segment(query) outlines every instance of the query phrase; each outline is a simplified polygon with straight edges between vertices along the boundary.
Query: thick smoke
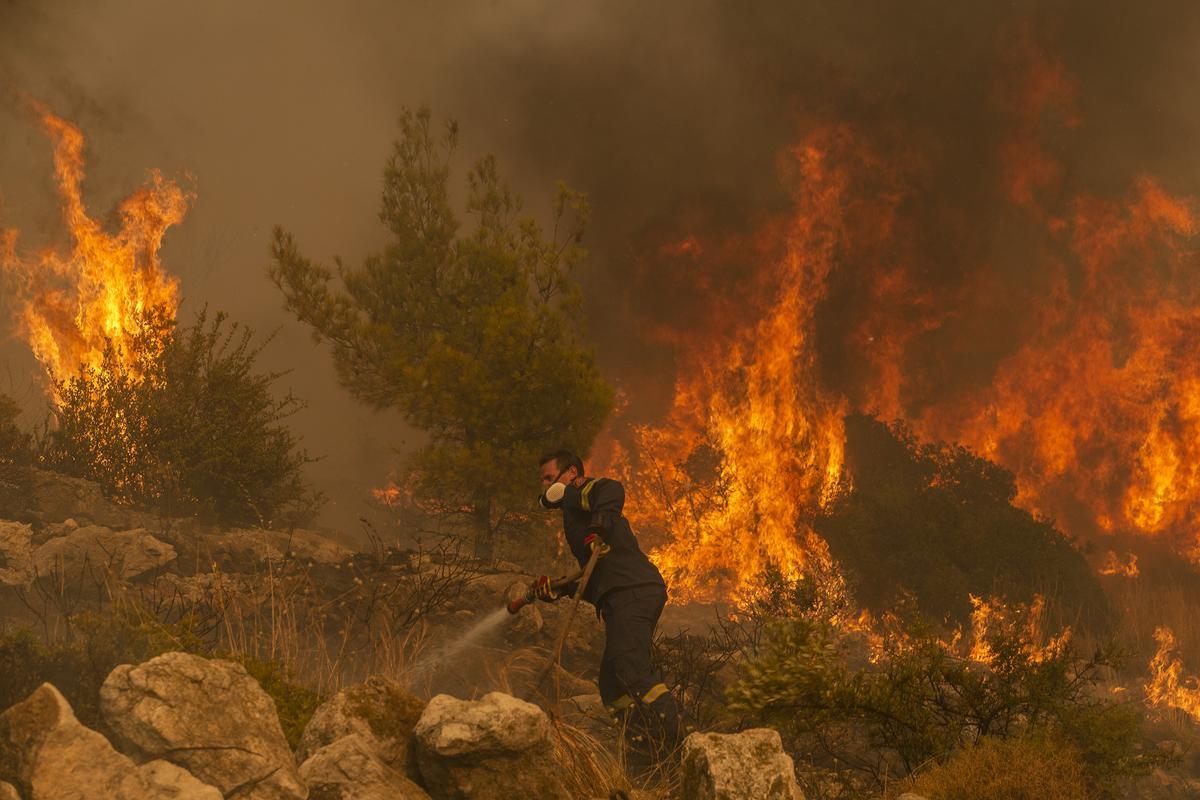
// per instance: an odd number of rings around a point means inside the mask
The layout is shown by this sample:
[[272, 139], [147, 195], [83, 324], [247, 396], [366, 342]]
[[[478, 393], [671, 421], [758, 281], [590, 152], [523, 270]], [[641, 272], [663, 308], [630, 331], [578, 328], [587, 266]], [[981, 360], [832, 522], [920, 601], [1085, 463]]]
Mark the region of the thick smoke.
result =
[[[1071, 98], [1030, 123], [1061, 163], [1060, 190], [1121, 193], [1137, 175], [1152, 175], [1171, 192], [1200, 195], [1200, 103], [1193, 89], [1200, 74], [1200, 7], [1187, 3], [773, 3], [659, 2], [399, 4], [221, 3], [170, 7], [150, 2], [28, 3], [0, 0], [0, 120], [0, 224], [21, 229], [23, 244], [53, 242], [58, 228], [49, 183], [49, 147], [11, 93], [28, 91], [80, 125], [90, 137], [89, 201], [102, 214], [151, 167], [193, 176], [199, 199], [181, 228], [168, 235], [163, 262], [182, 279], [185, 318], [203, 305], [225, 310], [262, 332], [279, 331], [266, 356], [311, 408], [296, 422], [312, 452], [328, 456], [313, 473], [337, 501], [326, 521], [352, 526], [364, 487], [377, 484], [400, 446], [414, 437], [396, 419], [369, 414], [337, 387], [327, 357], [287, 315], [263, 271], [270, 225], [282, 222], [313, 256], [357, 259], [382, 241], [376, 217], [380, 171], [400, 106], [426, 103], [462, 123], [465, 160], [495, 151], [534, 211], [541, 211], [558, 177], [589, 193], [595, 210], [585, 282], [591, 331], [607, 373], [628, 392], [633, 416], [651, 419], [667, 405], [677, 343], [736, 316], [758, 253], [730, 243], [788, 207], [788, 193], [778, 174], [778, 154], [819, 124], [844, 123], [864, 132], [881, 159], [911, 174], [903, 204], [911, 237], [895, 256], [920, 262], [914, 297], [935, 286], [940, 297], [963, 297], [984, 270], [995, 286], [991, 302], [942, 320], [937, 333], [916, 339], [905, 357], [923, 364], [902, 401], [917, 413], [933, 393], [986, 383], [1025, 322], [1020, 306], [1037, 285], [1036, 258], [1046, 247], [1014, 223], [1014, 211], [995, 186], [997, 154], [1014, 126], [1007, 98], [1034, 53], [1052, 53], [1072, 82]], [[818, 319], [826, 381], [854, 399], [864, 365], [842, 334], [858, 325], [874, 300], [853, 268], [836, 273]], [[718, 258], [695, 261], [664, 256], [663, 247], [697, 233], [727, 243]], [[18, 343], [3, 352], [16, 381], [33, 370]], [[930, 311], [914, 301], [910, 313], [915, 327]]]

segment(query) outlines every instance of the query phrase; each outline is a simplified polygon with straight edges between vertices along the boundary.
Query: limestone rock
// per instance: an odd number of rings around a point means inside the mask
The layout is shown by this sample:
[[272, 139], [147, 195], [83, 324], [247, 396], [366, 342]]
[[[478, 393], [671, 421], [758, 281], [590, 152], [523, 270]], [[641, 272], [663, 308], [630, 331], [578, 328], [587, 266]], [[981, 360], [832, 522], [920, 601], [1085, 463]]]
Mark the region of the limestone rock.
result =
[[751, 729], [737, 734], [693, 733], [684, 740], [682, 760], [682, 796], [699, 800], [803, 800], [803, 796], [796, 782], [793, 761], [783, 750], [781, 739], [777, 731], [770, 729]]
[[159, 656], [138, 666], [124, 665], [115, 668], [101, 687], [100, 708], [119, 748], [138, 760], [165, 759], [188, 769], [193, 775], [242, 800], [302, 800], [307, 796], [280, 726], [273, 701], [240, 664], [175, 652]]
[[317, 709], [304, 730], [297, 753], [297, 761], [304, 762], [319, 750], [347, 736], [357, 735], [385, 765], [401, 772], [408, 772], [411, 765], [410, 750], [413, 727], [420, 717], [424, 704], [398, 684], [380, 676], [371, 676], [365, 683], [344, 688]]
[[493, 692], [476, 701], [464, 701], [445, 695], [437, 695], [430, 701], [415, 728], [417, 760], [426, 790], [441, 800], [504, 800], [519, 796], [567, 800], [570, 796], [563, 784], [559, 767], [553, 760], [549, 719], [539, 707], [499, 692]]
[[222, 794], [215, 788], [203, 783], [178, 766], [159, 761], [140, 766], [116, 751], [102, 735], [80, 724], [66, 700], [51, 684], [44, 684], [28, 698], [0, 715], [0, 778], [13, 782], [27, 800], [92, 800], [99, 798], [118, 800], [221, 800]]
[[21, 799], [15, 787], [11, 784], [6, 782], [0, 781], [0, 800], [21, 800]]
[[300, 765], [299, 774], [310, 790], [309, 800], [429, 800], [429, 795], [419, 786], [400, 772], [386, 765], [374, 753], [374, 741], [358, 734], [351, 734], [321, 748]]
[[33, 555], [31, 526], [22, 523], [0, 520], [0, 585], [19, 586], [26, 586], [32, 578]]
[[130, 579], [164, 566], [175, 559], [176, 553], [172, 546], [156, 538], [143, 528], [117, 532], [105, 527], [91, 525], [75, 529], [65, 536], [48, 540], [33, 552], [33, 566], [39, 578], [62, 577], [70, 580], [78, 576], [90, 576], [98, 579], [110, 575], [123, 579]]

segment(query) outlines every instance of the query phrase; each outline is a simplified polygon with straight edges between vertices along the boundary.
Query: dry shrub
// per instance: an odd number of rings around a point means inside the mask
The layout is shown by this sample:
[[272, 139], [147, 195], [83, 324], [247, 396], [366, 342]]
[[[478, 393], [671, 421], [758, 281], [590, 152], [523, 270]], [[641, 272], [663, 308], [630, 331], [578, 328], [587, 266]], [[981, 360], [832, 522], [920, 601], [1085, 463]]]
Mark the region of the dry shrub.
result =
[[1089, 800], [1084, 763], [1078, 751], [1069, 745], [1059, 741], [1036, 738], [1001, 739], [985, 737], [972, 746], [958, 751], [947, 761], [924, 772], [914, 782], [913, 790], [931, 800]]

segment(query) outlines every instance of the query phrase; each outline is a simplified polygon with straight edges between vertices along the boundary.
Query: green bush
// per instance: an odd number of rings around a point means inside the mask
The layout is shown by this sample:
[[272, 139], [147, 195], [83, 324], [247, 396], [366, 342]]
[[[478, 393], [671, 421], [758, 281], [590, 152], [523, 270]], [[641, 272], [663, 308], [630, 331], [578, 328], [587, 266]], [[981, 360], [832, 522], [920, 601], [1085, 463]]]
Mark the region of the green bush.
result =
[[55, 428], [46, 461], [50, 467], [97, 481], [116, 501], [158, 508], [173, 515], [193, 514], [225, 524], [287, 525], [304, 521], [315, 511], [317, 499], [308, 489], [301, 473], [309, 460], [283, 421], [303, 406], [291, 395], [276, 399], [270, 387], [279, 374], [257, 372], [256, 361], [262, 347], [252, 345], [252, 332], [235, 324], [226, 326], [224, 314], [209, 321], [204, 311], [190, 327], [179, 328], [161, 310], [148, 315], [126, 354], [110, 346], [100, 369], [87, 368], [60, 386]]

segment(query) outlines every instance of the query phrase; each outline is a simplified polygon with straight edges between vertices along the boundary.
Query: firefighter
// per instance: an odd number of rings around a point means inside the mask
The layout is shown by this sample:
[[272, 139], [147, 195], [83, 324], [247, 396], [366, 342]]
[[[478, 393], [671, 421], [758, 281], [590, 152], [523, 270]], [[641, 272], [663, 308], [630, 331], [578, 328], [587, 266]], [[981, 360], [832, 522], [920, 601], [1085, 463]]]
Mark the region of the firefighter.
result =
[[[666, 585], [660, 573], [641, 550], [629, 523], [623, 515], [624, 489], [617, 480], [585, 477], [582, 460], [571, 452], [560, 449], [541, 458], [540, 473], [544, 491], [539, 500], [544, 508], [562, 510], [565, 539], [581, 567], [587, 563], [594, 548], [601, 552], [582, 597], [594, 605], [605, 626], [605, 647], [599, 671], [599, 691], [606, 708], [620, 721], [627, 720], [636, 735], [650, 735], [655, 746], [675, 747], [683, 726], [680, 706], [651, 663], [652, 636], [667, 598]], [[576, 593], [578, 581], [556, 587], [548, 576], [540, 576], [534, 584], [537, 599], [551, 602]]]

